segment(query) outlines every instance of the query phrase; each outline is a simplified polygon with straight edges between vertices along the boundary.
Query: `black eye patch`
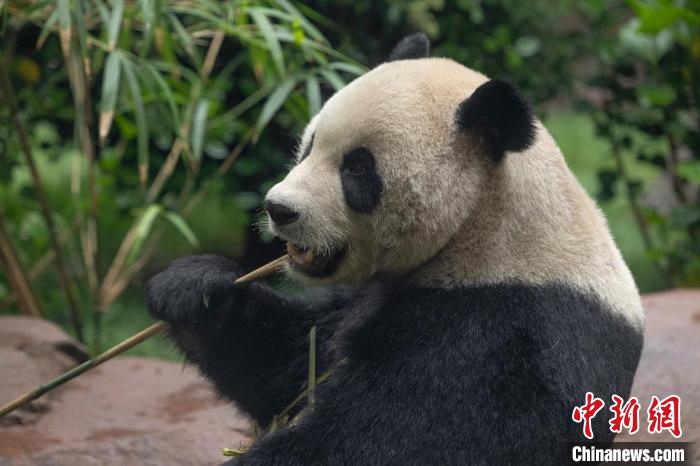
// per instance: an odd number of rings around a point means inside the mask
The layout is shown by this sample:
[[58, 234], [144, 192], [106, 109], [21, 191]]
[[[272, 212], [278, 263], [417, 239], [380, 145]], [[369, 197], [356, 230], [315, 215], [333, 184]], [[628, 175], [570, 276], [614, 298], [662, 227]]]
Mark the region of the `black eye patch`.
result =
[[308, 157], [312, 149], [315, 135], [315, 132], [314, 135], [313, 133], [309, 142], [305, 148], [303, 153], [299, 161], [303, 161], [304, 159]]
[[370, 151], [364, 147], [360, 147], [345, 154], [341, 168], [341, 181], [344, 195], [346, 202], [351, 209], [359, 213], [366, 214], [372, 213], [378, 205], [380, 200], [383, 189], [383, 185], [382, 180], [376, 170], [376, 165], [374, 157]]

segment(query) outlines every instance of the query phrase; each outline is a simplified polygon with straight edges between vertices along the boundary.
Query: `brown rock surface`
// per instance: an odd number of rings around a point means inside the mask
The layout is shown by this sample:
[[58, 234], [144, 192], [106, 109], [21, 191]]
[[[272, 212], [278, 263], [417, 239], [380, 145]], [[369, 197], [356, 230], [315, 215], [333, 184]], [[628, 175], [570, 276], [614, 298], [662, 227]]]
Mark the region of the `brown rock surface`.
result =
[[[38, 385], [56, 377], [87, 358], [85, 351], [79, 344], [66, 335], [60, 327], [49, 321], [27, 317], [3, 316], [0, 320], [0, 399], [0, 403], [13, 399], [19, 394], [34, 388]], [[23, 410], [14, 416], [16, 422], [27, 422], [37, 418], [40, 412], [47, 409], [55, 394], [51, 393], [33, 403], [30, 409]], [[1, 419], [0, 426], [7, 425], [8, 419]]]
[[[143, 358], [123, 357], [111, 361], [56, 390], [32, 405], [40, 407], [0, 421], [0, 466], [37, 464], [66, 465], [102, 465], [217, 464], [226, 459], [219, 454], [222, 447], [236, 448], [248, 438], [248, 422], [228, 404], [216, 398], [209, 386], [193, 370], [174, 363]], [[683, 441], [700, 442], [700, 290], [677, 290], [644, 296], [647, 319], [645, 346], [633, 391], [642, 404], [641, 431], [634, 435], [619, 435], [618, 441], [674, 441], [669, 434], [647, 434], [645, 412], [650, 396], [680, 395], [683, 401], [682, 412]], [[74, 365], [85, 355], [59, 328], [49, 322], [19, 317], [1, 317], [0, 322], [0, 403], [13, 398], [19, 393], [56, 376]], [[694, 464], [700, 464], [700, 450], [696, 447]]]
[[[45, 398], [35, 401], [41, 408], [25, 409], [0, 421], [0, 465], [48, 464], [53, 465], [169, 465], [219, 464], [227, 459], [220, 454], [223, 447], [236, 448], [248, 438], [248, 421], [229, 404], [216, 398], [209, 385], [191, 368], [176, 363], [136, 357], [123, 357], [112, 360], [57, 389]], [[53, 324], [35, 319], [2, 317], [0, 323], [0, 404], [37, 384], [45, 382], [75, 365], [76, 361], [56, 350], [54, 344], [69, 339]]]
[[[640, 400], [640, 431], [632, 435], [626, 434], [618, 435], [617, 441], [635, 442], [648, 441], [666, 442], [672, 441], [695, 442], [694, 455], [694, 464], [700, 464], [700, 290], [673, 290], [665, 292], [644, 295], [643, 300], [646, 316], [645, 344], [632, 392]], [[682, 437], [677, 440], [667, 432], [652, 434], [647, 433], [646, 411], [652, 394], [662, 398], [672, 394], [681, 396], [681, 424], [683, 431]]]

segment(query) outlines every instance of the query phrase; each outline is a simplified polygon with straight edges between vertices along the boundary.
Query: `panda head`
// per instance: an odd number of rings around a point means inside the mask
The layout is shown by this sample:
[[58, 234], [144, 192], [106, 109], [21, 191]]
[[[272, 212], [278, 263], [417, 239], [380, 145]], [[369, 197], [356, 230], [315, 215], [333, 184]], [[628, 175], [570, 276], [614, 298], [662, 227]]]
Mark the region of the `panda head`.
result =
[[524, 151], [532, 144], [537, 130], [529, 106], [513, 86], [503, 81], [491, 80], [449, 59], [429, 58], [429, 42], [422, 33], [406, 37], [397, 45], [388, 61], [355, 80], [330, 98], [304, 131], [295, 165], [284, 179], [267, 193], [266, 202], [270, 230], [287, 242], [290, 255], [286, 270], [293, 277], [309, 284], [358, 283], [372, 276], [397, 276], [413, 271], [438, 253], [464, 224], [483, 193], [487, 173], [497, 168], [507, 153]]

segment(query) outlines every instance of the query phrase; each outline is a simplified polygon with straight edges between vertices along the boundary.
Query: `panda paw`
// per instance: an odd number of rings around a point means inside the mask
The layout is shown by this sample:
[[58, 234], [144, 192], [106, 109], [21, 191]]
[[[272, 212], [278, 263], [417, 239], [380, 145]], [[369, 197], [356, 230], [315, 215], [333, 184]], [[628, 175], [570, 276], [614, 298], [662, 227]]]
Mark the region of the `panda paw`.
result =
[[173, 262], [163, 271], [153, 277], [149, 282], [147, 289], [147, 305], [150, 312], [155, 318], [176, 326], [191, 324], [204, 323], [217, 317], [229, 305], [242, 298], [242, 290], [234, 286], [233, 282], [240, 274], [236, 263], [220, 256], [212, 255], [199, 255], [186, 257]]

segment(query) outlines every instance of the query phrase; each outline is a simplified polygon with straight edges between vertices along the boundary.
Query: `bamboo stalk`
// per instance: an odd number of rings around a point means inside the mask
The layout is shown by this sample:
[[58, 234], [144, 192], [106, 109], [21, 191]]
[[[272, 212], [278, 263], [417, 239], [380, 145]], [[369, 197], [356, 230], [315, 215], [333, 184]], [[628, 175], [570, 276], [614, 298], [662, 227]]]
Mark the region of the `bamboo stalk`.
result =
[[[154, 252], [153, 245], [158, 243], [159, 235], [157, 231], [150, 238], [139, 260], [124, 271], [124, 261], [133, 244], [135, 229], [134, 225], [124, 239], [102, 284], [97, 300], [98, 310], [105, 311], [127, 286], [134, 275], [138, 273], [141, 269], [150, 259]], [[251, 128], [237, 146], [233, 148], [217, 171], [217, 175], [222, 176], [226, 174], [252, 138], [254, 132]], [[192, 196], [188, 200], [184, 192], [180, 194], [181, 201], [187, 199], [182, 211], [183, 218], [187, 218], [197, 206], [205, 197], [207, 189], [201, 188]]]
[[[30, 282], [36, 280], [45, 271], [55, 258], [55, 254], [52, 248], [50, 249], [28, 269], [27, 274], [28, 279]], [[75, 222], [59, 234], [59, 244], [63, 245], [71, 239], [74, 232], [79, 226], [79, 218], [77, 215], [74, 221]], [[17, 297], [15, 292], [11, 292], [4, 300], [0, 302], [0, 310], [12, 304]]]
[[[87, 279], [91, 295], [95, 298], [99, 283], [97, 258], [98, 252], [97, 222], [98, 218], [98, 201], [96, 187], [96, 158], [95, 149], [91, 138], [92, 130], [92, 105], [90, 91], [89, 61], [86, 50], [83, 50], [78, 41], [69, 41], [61, 46], [69, 47], [63, 50], [64, 59], [72, 92], [76, 118], [76, 129], [78, 140], [87, 163], [87, 189], [90, 201], [89, 208], [89, 213], [85, 222], [85, 229], [81, 234], [81, 244]], [[71, 37], [75, 40], [75, 34], [71, 33]]]
[[83, 341], [82, 325], [76, 299], [72, 290], [68, 273], [59, 242], [47, 196], [44, 189], [42, 180], [32, 154], [27, 133], [19, 118], [19, 111], [8, 72], [4, 62], [0, 60], [0, 85], [5, 96], [5, 100], [10, 110], [10, 118], [18, 136], [21, 148], [26, 160], [34, 185], [49, 235], [50, 241], [56, 257], [56, 264], [60, 283], [66, 297], [69, 310], [69, 318], [79, 340]]
[[[291, 410], [302, 401], [309, 396], [309, 388], [307, 384], [307, 387], [292, 400], [283, 410], [280, 414], [276, 415], [276, 418], [281, 419], [288, 415]], [[336, 364], [321, 375], [317, 377], [314, 382], [314, 386], [318, 386], [324, 382], [333, 374], [336, 369], [346, 362], [345, 357], [336, 363]]]
[[43, 313], [23, 267], [17, 254], [15, 246], [9, 234], [6, 230], [5, 225], [4, 212], [0, 206], [0, 265], [4, 265], [7, 270], [7, 277], [11, 284], [20, 306], [23, 313], [37, 317], [42, 317]]
[[309, 333], [309, 357], [308, 380], [308, 400], [307, 405], [309, 410], [313, 410], [315, 406], [316, 371], [316, 326], [313, 325]]
[[[47, 383], [40, 386], [26, 393], [14, 400], [0, 407], [0, 418], [40, 397], [46, 393], [62, 385], [72, 379], [94, 368], [157, 334], [161, 333], [169, 328], [165, 322], [157, 322], [95, 357], [79, 365]], [[285, 255], [255, 270], [236, 279], [233, 284], [242, 284], [271, 275], [280, 268], [287, 258]]]
[[[188, 116], [179, 129], [179, 133], [173, 144], [164, 164], [161, 167], [150, 187], [145, 198], [150, 202], [154, 202], [157, 198], [165, 184], [173, 174], [182, 153], [186, 149], [191, 127]], [[224, 36], [224, 32], [216, 32], [209, 45], [203, 66], [200, 73], [201, 86], [195, 86], [191, 92], [191, 103], [186, 113], [189, 115], [200, 96], [202, 87], [208, 80], [221, 48]]]
[[2, 417], [18, 408], [23, 406], [36, 399], [51, 390], [84, 373], [132, 347], [161, 332], [168, 327], [164, 322], [157, 322], [99, 355], [75, 367], [49, 382], [40, 386], [16, 399], [0, 408], [0, 417]]
[[[140, 267], [133, 265], [125, 271], [125, 260], [133, 244], [135, 237], [136, 224], [134, 224], [123, 239], [118, 251], [101, 284], [97, 297], [98, 309], [105, 310], [116, 299], [132, 277], [139, 272]], [[151, 185], [147, 197], [149, 202], [155, 200], [166, 182], [173, 173], [182, 152], [186, 147], [186, 137], [189, 133], [189, 118], [186, 118], [179, 131], [179, 135], [174, 142], [169, 153]], [[218, 176], [222, 176], [230, 170], [233, 164], [251, 141], [255, 131], [251, 128], [239, 143], [233, 148], [217, 171]], [[221, 47], [223, 39], [223, 34], [216, 34], [211, 41], [200, 76], [205, 84], [210, 74]], [[183, 216], [187, 217], [204, 198], [206, 193], [203, 187], [193, 197], [185, 196], [185, 192], [181, 193], [179, 203], [185, 203], [182, 212]], [[149, 252], [144, 252], [143, 258], [149, 259]], [[145, 265], [147, 260], [141, 262]]]
[[[154, 253], [153, 245], [157, 244], [160, 237], [157, 231], [150, 238], [139, 261], [133, 264], [125, 271], [123, 270], [125, 258], [132, 246], [134, 238], [131, 229], [123, 240], [119, 250], [101, 286], [97, 302], [98, 310], [105, 311], [129, 283], [132, 277], [140, 271], [150, 259]], [[235, 161], [250, 141], [254, 132], [251, 128], [237, 146], [233, 148], [217, 171], [217, 176], [223, 176], [229, 171]], [[201, 201], [205, 198], [206, 188], [202, 188], [189, 198], [182, 209], [182, 214], [184, 218], [188, 217]], [[181, 193], [180, 197], [183, 201], [187, 196]], [[132, 229], [135, 234], [133, 225]]]

